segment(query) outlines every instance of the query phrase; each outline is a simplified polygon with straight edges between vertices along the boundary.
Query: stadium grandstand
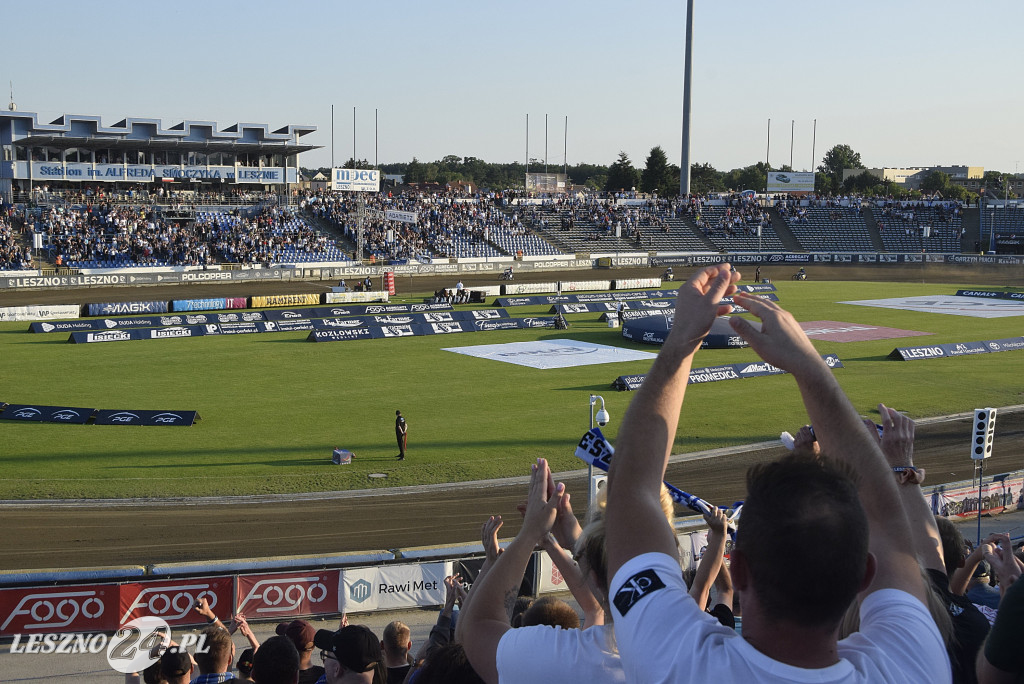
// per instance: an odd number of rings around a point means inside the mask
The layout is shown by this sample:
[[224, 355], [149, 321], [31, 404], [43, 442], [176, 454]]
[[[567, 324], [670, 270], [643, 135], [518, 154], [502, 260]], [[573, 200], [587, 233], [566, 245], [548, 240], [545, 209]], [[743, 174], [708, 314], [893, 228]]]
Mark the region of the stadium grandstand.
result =
[[647, 197], [633, 193], [524, 194], [471, 188], [398, 186], [382, 192], [347, 193], [301, 183], [298, 155], [317, 147], [301, 141], [316, 127], [291, 124], [272, 130], [268, 124], [238, 123], [222, 128], [216, 122], [188, 120], [167, 127], [157, 118], [128, 118], [107, 126], [96, 116], [65, 115], [43, 124], [36, 113], [11, 111], [0, 114], [0, 141], [5, 162], [0, 167], [0, 270], [75, 269], [83, 273], [130, 268], [235, 268], [343, 264], [359, 257], [380, 264], [430, 263], [436, 260], [498, 260], [638, 252], [654, 255], [717, 253], [957, 253], [974, 250], [1022, 253], [1024, 210], [1015, 203], [992, 203], [973, 213], [954, 201], [901, 201], [878, 197], [759, 196], [715, 193], [678, 198]]

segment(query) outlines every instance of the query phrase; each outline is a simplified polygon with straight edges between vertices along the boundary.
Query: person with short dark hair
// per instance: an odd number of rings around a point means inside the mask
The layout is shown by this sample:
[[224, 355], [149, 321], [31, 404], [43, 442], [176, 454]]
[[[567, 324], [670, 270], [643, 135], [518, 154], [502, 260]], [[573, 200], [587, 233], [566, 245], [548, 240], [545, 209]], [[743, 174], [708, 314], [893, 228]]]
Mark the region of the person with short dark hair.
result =
[[300, 657], [290, 636], [279, 635], [267, 639], [254, 654], [253, 659], [252, 677], [256, 684], [297, 684], [299, 680]]

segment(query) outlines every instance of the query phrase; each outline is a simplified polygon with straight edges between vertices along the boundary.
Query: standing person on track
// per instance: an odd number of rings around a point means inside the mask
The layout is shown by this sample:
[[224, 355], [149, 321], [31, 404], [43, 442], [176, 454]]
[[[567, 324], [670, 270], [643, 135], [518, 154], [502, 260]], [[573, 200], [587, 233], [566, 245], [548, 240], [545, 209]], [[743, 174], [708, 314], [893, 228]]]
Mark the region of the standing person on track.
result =
[[402, 415], [400, 410], [396, 410], [395, 429], [396, 437], [399, 449], [397, 460], [404, 460], [407, 444], [407, 436], [408, 426], [406, 421]]

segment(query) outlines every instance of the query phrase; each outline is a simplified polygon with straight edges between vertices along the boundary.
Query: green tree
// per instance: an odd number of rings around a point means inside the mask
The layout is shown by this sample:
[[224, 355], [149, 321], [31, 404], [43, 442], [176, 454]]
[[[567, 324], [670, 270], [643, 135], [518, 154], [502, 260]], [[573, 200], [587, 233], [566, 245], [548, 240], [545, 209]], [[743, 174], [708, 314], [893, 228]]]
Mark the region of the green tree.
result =
[[725, 186], [723, 182], [723, 174], [708, 163], [699, 164], [695, 163], [691, 165], [690, 180], [690, 189], [692, 194], [701, 194], [709, 192], [724, 190]]
[[753, 165], [732, 170], [723, 176], [723, 182], [726, 188], [736, 191], [751, 189], [760, 192], [765, 190], [767, 183], [767, 172], [773, 169], [764, 162], [759, 162]]
[[822, 162], [817, 171], [827, 175], [832, 179], [831, 187], [835, 189], [843, 187], [843, 169], [861, 169], [866, 168], [861, 161], [860, 154], [855, 152], [850, 146], [843, 144], [832, 147], [825, 155]]
[[[640, 190], [645, 193], [656, 193], [661, 197], [666, 197], [676, 195], [678, 191], [670, 186], [672, 177], [666, 154], [660, 146], [656, 146], [651, 149], [641, 176], [640, 185]], [[674, 187], [678, 188], [678, 184]]]
[[921, 191], [931, 194], [937, 192], [945, 196], [951, 184], [950, 176], [942, 171], [934, 170], [925, 176], [920, 185]]
[[413, 157], [412, 161], [406, 167], [404, 179], [405, 183], [416, 183], [423, 182], [425, 178], [423, 165], [419, 162], [417, 158]]
[[609, 167], [605, 190], [611, 192], [626, 190], [627, 191], [636, 187], [639, 182], [639, 173], [633, 166], [626, 152], [620, 151], [618, 160]]

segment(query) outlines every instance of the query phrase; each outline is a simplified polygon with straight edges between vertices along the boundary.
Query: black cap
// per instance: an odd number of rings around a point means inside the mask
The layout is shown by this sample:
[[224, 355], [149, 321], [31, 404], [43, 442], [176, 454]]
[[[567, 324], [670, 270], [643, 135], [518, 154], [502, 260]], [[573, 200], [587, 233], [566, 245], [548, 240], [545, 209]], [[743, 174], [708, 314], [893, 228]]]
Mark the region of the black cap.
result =
[[366, 672], [382, 660], [382, 656], [379, 639], [370, 629], [362, 625], [350, 625], [335, 632], [328, 630], [318, 630], [314, 638], [314, 645], [318, 648], [332, 653], [345, 668], [357, 672]]

